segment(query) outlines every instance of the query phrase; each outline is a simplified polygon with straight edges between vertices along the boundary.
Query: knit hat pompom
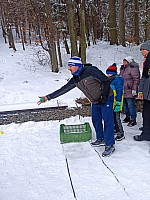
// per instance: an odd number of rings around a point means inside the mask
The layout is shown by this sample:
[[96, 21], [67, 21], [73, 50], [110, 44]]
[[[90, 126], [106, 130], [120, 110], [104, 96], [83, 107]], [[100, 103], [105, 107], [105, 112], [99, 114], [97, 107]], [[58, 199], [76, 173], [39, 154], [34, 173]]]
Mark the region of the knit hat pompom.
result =
[[75, 66], [82, 67], [82, 62], [80, 57], [74, 56], [70, 58], [68, 62], [68, 66]]
[[140, 50], [146, 50], [150, 51], [150, 40], [148, 40], [140, 46]]
[[113, 63], [112, 65], [107, 68], [106, 73], [106, 74], [110, 74], [114, 75], [117, 74], [117, 68], [116, 63]]
[[130, 63], [134, 60], [132, 56], [127, 56], [127, 57], [122, 60], [124, 61], [128, 61], [126, 62]]

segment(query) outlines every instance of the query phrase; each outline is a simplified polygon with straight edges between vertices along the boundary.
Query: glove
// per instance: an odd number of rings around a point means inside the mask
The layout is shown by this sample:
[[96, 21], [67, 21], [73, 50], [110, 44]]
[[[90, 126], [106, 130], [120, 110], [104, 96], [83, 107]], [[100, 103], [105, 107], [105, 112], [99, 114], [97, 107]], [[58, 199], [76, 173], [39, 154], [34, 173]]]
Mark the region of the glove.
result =
[[103, 104], [105, 104], [107, 99], [107, 97], [103, 96], [102, 95], [98, 101], [98, 103]]
[[115, 112], [120, 112], [121, 110], [121, 102], [116, 101], [116, 105], [114, 111]]
[[137, 96], [137, 92], [134, 90], [132, 90], [132, 96]]
[[41, 96], [43, 97], [38, 97], [41, 99], [36, 103], [39, 105], [42, 103], [46, 102], [48, 99], [46, 96]]

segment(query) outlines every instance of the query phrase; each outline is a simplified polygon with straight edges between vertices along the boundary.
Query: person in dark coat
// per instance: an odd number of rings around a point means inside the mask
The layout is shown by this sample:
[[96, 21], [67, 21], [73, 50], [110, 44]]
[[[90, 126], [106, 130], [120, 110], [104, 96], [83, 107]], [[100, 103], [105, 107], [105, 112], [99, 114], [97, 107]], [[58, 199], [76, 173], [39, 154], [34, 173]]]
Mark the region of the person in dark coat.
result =
[[117, 68], [116, 63], [113, 63], [112, 65], [107, 68], [106, 73], [110, 80], [111, 81], [110, 86], [113, 91], [114, 95], [114, 103], [113, 107], [114, 113], [114, 126], [116, 133], [115, 133], [117, 136], [115, 138], [116, 141], [120, 141], [124, 139], [125, 138], [124, 133], [124, 132], [121, 120], [120, 114], [122, 110], [123, 102], [124, 85], [124, 81], [123, 78], [119, 75], [117, 73]]
[[125, 120], [124, 118], [123, 123], [128, 123], [128, 126], [131, 127], [137, 124], [136, 121], [137, 114], [136, 111], [135, 103], [135, 99], [137, 96], [138, 88], [140, 80], [140, 72], [138, 63], [135, 62], [131, 56], [129, 56], [124, 59], [123, 60], [123, 64], [120, 69], [120, 74], [124, 80], [124, 102], [123, 109], [126, 115]]
[[143, 110], [142, 114], [143, 118], [143, 127], [142, 132], [140, 135], [136, 135], [132, 138], [137, 141], [141, 141], [145, 140], [150, 141], [150, 40], [147, 41], [141, 45], [140, 50], [145, 60], [144, 61], [143, 66], [142, 79], [141, 77], [138, 93], [138, 98], [142, 100], [143, 100]]
[[[96, 67], [91, 65], [92, 66], [83, 65], [80, 58], [76, 56], [69, 58], [68, 67], [68, 69], [71, 73], [73, 76], [68, 82], [68, 83], [52, 93], [42, 97], [43, 101], [44, 102], [58, 97], [68, 92], [73, 89], [73, 88], [78, 87], [92, 103], [92, 122], [95, 129], [96, 135], [96, 141], [92, 142], [91, 145], [94, 146], [98, 146], [105, 145], [105, 149], [103, 153], [102, 152], [102, 156], [109, 156], [113, 153], [115, 149], [114, 144], [115, 144], [114, 133], [114, 128], [113, 111], [112, 106], [113, 108], [113, 92], [111, 92], [110, 87], [110, 82], [108, 77], [100, 70]], [[40, 105], [42, 101], [37, 101], [38, 105]], [[104, 122], [104, 129], [103, 126], [102, 119]]]

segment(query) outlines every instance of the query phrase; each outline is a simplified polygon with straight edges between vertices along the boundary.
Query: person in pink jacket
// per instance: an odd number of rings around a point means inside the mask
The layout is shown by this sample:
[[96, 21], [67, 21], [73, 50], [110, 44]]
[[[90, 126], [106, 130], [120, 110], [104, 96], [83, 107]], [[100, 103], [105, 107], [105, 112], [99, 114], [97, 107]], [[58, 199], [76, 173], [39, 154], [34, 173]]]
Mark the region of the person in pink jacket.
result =
[[139, 87], [140, 79], [140, 75], [139, 64], [134, 61], [133, 57], [129, 56], [123, 59], [123, 64], [120, 69], [120, 74], [124, 80], [124, 100], [123, 109], [126, 116], [124, 120], [123, 119], [123, 123], [128, 123], [128, 126], [131, 127], [136, 125], [136, 116], [137, 118], [135, 103], [135, 97], [137, 97], [138, 85]]

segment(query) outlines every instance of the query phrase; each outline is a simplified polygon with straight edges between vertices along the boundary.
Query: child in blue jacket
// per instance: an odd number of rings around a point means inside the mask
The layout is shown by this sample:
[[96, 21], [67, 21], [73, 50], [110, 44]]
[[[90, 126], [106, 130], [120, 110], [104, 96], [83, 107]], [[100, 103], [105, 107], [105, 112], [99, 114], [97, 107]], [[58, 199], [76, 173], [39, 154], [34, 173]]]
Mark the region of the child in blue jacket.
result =
[[110, 80], [111, 81], [110, 86], [113, 91], [114, 95], [114, 103], [113, 107], [114, 113], [114, 129], [116, 133], [117, 136], [115, 138], [116, 141], [120, 141], [125, 138], [124, 133], [123, 127], [122, 124], [120, 117], [120, 113], [122, 109], [123, 103], [123, 96], [124, 84], [124, 80], [121, 76], [117, 74], [117, 68], [115, 62], [113, 65], [108, 67], [106, 71], [106, 73]]

